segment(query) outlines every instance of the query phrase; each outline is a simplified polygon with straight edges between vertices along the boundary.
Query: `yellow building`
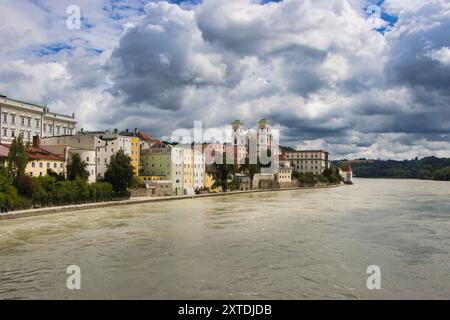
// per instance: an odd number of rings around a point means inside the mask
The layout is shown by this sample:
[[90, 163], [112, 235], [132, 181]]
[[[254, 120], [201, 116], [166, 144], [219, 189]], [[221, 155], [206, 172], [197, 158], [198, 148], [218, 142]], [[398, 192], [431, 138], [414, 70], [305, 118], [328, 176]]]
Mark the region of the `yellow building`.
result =
[[48, 170], [52, 170], [54, 172], [58, 174], [65, 173], [66, 165], [66, 159], [58, 155], [52, 153], [44, 149], [39, 147], [39, 141], [37, 145], [35, 140], [34, 146], [28, 149], [28, 155], [29, 161], [26, 168], [25, 172], [31, 176], [46, 176]]
[[183, 175], [184, 183], [183, 185], [185, 190], [189, 193], [189, 192], [193, 192], [194, 188], [194, 165], [193, 152], [191, 148], [187, 147], [182, 149], [183, 151]]
[[132, 161], [131, 163], [134, 169], [134, 172], [135, 176], [139, 176], [140, 158], [140, 141], [139, 137], [132, 137], [131, 140], [131, 153], [130, 158], [131, 156]]
[[[27, 150], [28, 156], [29, 161], [25, 169], [25, 173], [31, 176], [37, 177], [38, 176], [46, 176], [49, 169], [58, 174], [65, 173], [66, 167], [66, 163], [65, 158], [50, 152], [47, 150], [39, 147], [39, 140], [34, 139], [34, 145]], [[10, 145], [2, 144], [0, 150], [0, 157], [2, 161], [4, 166], [7, 166], [7, 155], [9, 152]]]

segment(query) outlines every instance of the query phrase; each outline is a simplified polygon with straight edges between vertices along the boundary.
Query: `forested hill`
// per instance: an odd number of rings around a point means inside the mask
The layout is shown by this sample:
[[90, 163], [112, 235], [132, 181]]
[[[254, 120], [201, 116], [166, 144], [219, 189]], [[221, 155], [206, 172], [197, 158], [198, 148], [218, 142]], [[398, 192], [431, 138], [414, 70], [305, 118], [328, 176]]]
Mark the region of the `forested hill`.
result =
[[450, 181], [450, 158], [427, 157], [422, 159], [408, 160], [399, 161], [391, 160], [370, 160], [362, 159], [351, 161], [353, 172], [356, 177], [375, 178], [400, 178], [438, 180]]

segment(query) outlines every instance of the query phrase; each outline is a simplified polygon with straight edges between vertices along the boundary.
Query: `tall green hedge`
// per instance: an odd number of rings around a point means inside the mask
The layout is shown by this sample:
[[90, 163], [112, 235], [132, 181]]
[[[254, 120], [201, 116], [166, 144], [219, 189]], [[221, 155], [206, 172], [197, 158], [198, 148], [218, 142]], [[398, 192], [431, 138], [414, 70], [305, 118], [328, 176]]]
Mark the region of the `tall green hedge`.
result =
[[1, 178], [2, 172], [0, 172], [0, 206], [6, 205], [9, 210], [18, 210], [31, 208], [32, 206], [41, 207], [77, 204], [108, 201], [111, 200], [113, 190], [111, 184], [103, 182], [99, 182], [90, 184], [82, 179], [59, 181], [53, 177], [49, 176], [35, 177], [29, 182], [33, 184], [33, 194], [29, 197], [25, 197], [18, 194], [17, 190], [6, 177]]
[[34, 179], [35, 187], [35, 192], [32, 198], [32, 203], [37, 206], [50, 206], [61, 205], [78, 204], [96, 202], [111, 201], [112, 187], [109, 183], [99, 182], [90, 184], [82, 179], [60, 181], [56, 181], [53, 177], [38, 177]]

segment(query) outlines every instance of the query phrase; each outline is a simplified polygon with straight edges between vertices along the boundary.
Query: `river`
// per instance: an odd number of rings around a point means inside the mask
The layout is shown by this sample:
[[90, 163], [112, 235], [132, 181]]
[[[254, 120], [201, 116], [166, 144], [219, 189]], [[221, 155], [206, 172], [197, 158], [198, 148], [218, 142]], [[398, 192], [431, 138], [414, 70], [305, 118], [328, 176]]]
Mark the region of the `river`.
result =
[[[12, 220], [0, 221], [0, 298], [29, 299], [304, 299], [416, 299], [421, 298], [450, 299], [450, 183], [414, 180], [356, 179], [355, 185], [329, 189], [283, 191], [163, 202], [87, 210]], [[66, 286], [66, 267], [77, 264], [81, 271], [81, 290], [68, 290]], [[381, 289], [368, 290], [366, 283], [369, 265], [380, 266]]]

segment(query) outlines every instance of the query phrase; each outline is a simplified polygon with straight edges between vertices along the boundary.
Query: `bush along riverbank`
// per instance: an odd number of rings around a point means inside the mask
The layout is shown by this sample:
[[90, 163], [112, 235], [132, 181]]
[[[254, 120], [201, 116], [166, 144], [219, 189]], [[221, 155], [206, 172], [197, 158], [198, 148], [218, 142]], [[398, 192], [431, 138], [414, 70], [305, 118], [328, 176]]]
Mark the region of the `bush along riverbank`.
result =
[[[89, 183], [79, 178], [72, 180], [59, 180], [53, 176], [35, 177], [31, 177], [25, 176], [19, 180], [19, 183], [13, 184], [13, 180], [3, 173], [0, 173], [0, 206], [4, 208], [3, 210], [18, 210], [43, 207], [100, 202], [110, 201], [112, 197], [113, 191], [112, 185], [105, 182]], [[20, 192], [17, 188], [20, 188]]]
[[342, 183], [342, 178], [337, 168], [333, 166], [332, 168], [324, 170], [322, 174], [305, 173], [301, 173], [294, 171], [293, 174], [293, 178], [299, 182], [299, 186], [304, 187], [324, 186], [328, 185], [332, 186], [333, 185], [338, 185]]
[[23, 143], [22, 135], [12, 141], [5, 167], [0, 167], [0, 206], [2, 214], [8, 211], [45, 207], [71, 205], [102, 202], [129, 199], [130, 195], [128, 189], [132, 184], [134, 179], [131, 158], [121, 150], [111, 156], [105, 175], [105, 182], [88, 183], [89, 174], [86, 163], [82, 160], [78, 154], [72, 154], [66, 168], [66, 174], [62, 173], [58, 174], [49, 169], [46, 176], [33, 177], [26, 173], [26, 168], [29, 161], [27, 149], [31, 147]]

